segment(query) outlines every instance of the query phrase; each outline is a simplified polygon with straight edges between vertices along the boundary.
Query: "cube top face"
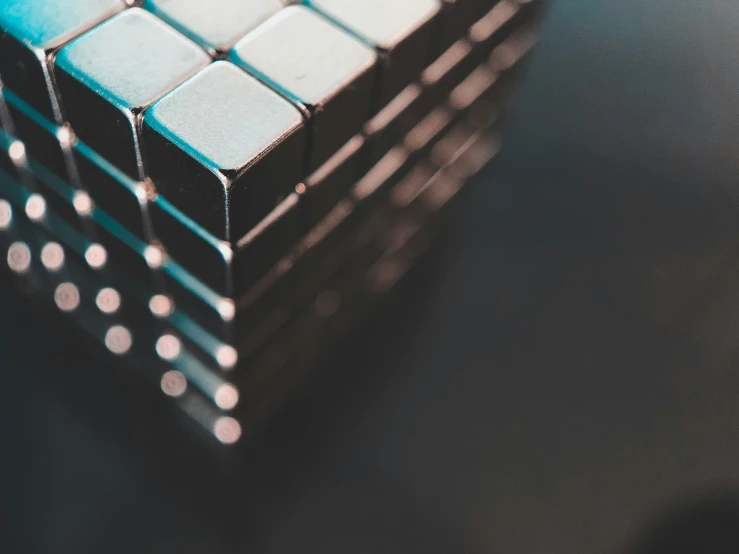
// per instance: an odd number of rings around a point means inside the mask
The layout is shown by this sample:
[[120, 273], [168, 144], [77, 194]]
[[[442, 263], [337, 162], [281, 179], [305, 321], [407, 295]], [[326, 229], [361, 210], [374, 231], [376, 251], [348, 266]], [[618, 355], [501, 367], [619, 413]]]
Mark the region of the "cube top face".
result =
[[391, 50], [440, 12], [441, 4], [436, 0], [307, 0], [306, 2], [370, 44], [383, 50]]
[[375, 52], [315, 13], [303, 6], [292, 6], [281, 11], [239, 42], [231, 52], [231, 59], [268, 83], [285, 96], [308, 107], [318, 107], [350, 85], [356, 77], [365, 73], [375, 64], [376, 58]]
[[287, 101], [239, 68], [227, 62], [215, 62], [155, 104], [145, 115], [145, 123], [213, 172], [238, 172], [249, 166], [283, 138], [303, 126], [303, 118], [299, 111]]
[[49, 51], [60, 46], [126, 7], [124, 0], [76, 0], [72, 1], [54, 0], [3, 0], [0, 9], [0, 27], [17, 40], [31, 48]]
[[284, 7], [282, 0], [147, 0], [144, 7], [205, 48], [214, 56], [224, 55], [242, 38]]
[[120, 109], [131, 112], [140, 111], [209, 64], [211, 59], [202, 49], [149, 13], [134, 7], [114, 17], [92, 31], [69, 44], [60, 51], [55, 62], [58, 67]]

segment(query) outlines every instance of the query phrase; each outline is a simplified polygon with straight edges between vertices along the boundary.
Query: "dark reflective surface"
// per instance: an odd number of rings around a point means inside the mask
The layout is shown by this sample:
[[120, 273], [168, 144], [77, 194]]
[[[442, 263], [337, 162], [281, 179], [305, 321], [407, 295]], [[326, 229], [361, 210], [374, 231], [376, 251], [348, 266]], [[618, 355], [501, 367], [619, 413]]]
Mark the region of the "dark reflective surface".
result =
[[445, 245], [406, 285], [403, 299], [389, 307], [329, 359], [324, 375], [267, 430], [244, 473], [254, 475], [252, 483], [222, 488], [221, 502], [197, 510], [173, 492], [172, 483], [107, 434], [106, 395], [93, 402], [93, 417], [54, 391], [75, 372], [76, 359], [67, 356], [45, 327], [31, 340], [17, 304], [4, 303], [1, 336], [4, 377], [0, 405], [3, 460], [0, 499], [5, 536], [23, 538], [31, 552], [462, 552], [509, 553], [734, 552], [739, 441], [737, 318], [739, 311], [739, 212], [735, 190], [739, 178], [739, 32], [739, 6], [729, 2], [562, 0], [553, 7], [500, 159], [479, 178]]

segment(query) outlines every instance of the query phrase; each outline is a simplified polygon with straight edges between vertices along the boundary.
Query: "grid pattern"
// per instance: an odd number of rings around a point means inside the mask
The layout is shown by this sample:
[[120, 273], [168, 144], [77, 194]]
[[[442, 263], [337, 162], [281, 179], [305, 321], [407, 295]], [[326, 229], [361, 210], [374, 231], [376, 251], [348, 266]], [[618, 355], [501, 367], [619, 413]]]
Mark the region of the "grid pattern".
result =
[[[9, 266], [26, 289], [45, 295], [106, 349], [152, 380], [202, 429], [222, 443], [236, 443], [243, 431], [320, 352], [317, 344], [327, 342], [393, 286], [430, 244], [438, 215], [497, 148], [497, 139], [491, 138], [517, 70], [532, 46], [540, 2], [491, 1], [488, 12], [465, 11], [465, 2], [414, 2], [381, 41], [353, 15], [367, 8], [354, 0], [337, 10], [330, 1], [301, 6], [270, 5], [257, 18], [228, 18], [233, 26], [217, 38], [208, 33], [219, 25], [190, 26], [176, 11], [177, 2], [147, 2], [143, 8], [114, 7], [100, 24], [100, 5], [71, 26], [81, 34], [43, 51], [41, 72], [52, 72], [52, 80], [5, 78], [22, 57], [9, 58], [20, 48], [37, 48], [4, 20], [2, 42], [20, 45], [0, 58], [3, 86], [0, 182], [0, 228]], [[120, 36], [138, 44], [136, 52], [120, 51]], [[223, 21], [231, 2], [220, 0], [214, 15]], [[58, 113], [40, 103], [39, 82]], [[294, 55], [295, 44], [317, 50]], [[302, 33], [322, 40], [287, 40]], [[444, 22], [462, 21], [455, 34]], [[243, 109], [245, 97], [258, 110]], [[161, 64], [163, 49], [171, 61]]]

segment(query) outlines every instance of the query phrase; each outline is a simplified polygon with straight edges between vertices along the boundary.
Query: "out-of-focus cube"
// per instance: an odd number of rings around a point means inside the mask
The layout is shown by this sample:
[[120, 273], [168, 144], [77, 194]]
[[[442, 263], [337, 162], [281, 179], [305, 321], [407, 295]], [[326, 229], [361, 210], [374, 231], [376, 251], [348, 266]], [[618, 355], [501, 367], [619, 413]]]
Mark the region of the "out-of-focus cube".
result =
[[227, 62], [216, 62], [155, 104], [145, 115], [143, 127], [144, 146], [151, 176], [158, 193], [211, 234], [222, 240], [235, 241], [243, 236], [275, 207], [278, 202], [292, 192], [301, 178], [306, 142], [304, 121], [298, 109], [242, 70]]
[[283, 0], [146, 0], [144, 7], [208, 50], [213, 57], [224, 58], [232, 47], [242, 38], [285, 6]]
[[415, 79], [421, 71], [432, 59], [436, 49], [437, 31], [440, 25], [441, 5], [437, 0], [306, 0], [307, 4], [319, 11], [347, 30], [377, 49], [382, 54], [383, 68], [380, 89], [380, 106], [385, 105]]
[[205, 51], [151, 14], [138, 8], [133, 8], [114, 17], [62, 49], [55, 59], [57, 81], [68, 120], [79, 137], [131, 178], [141, 179], [145, 178], [141, 151], [139, 130], [144, 110], [211, 62]]
[[310, 114], [311, 128], [311, 149], [309, 169], [314, 170], [359, 131], [370, 113], [375, 80], [376, 53], [319, 15], [302, 6], [293, 6], [284, 9], [238, 43], [230, 54], [232, 60], [302, 107]]
[[54, 84], [52, 56], [58, 48], [126, 7], [124, 0], [76, 0], [69, 2], [58, 0], [3, 0], [0, 6], [0, 74], [5, 85], [49, 120], [62, 124], [64, 119]]

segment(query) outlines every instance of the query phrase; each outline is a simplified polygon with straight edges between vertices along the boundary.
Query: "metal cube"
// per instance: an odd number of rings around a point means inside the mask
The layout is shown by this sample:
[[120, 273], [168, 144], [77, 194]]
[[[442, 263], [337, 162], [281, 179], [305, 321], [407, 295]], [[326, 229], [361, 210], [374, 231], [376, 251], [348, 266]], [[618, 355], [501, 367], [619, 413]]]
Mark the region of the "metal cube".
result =
[[58, 48], [126, 7], [124, 0], [76, 0], [72, 3], [58, 0], [3, 0], [0, 10], [0, 74], [5, 84], [49, 120], [62, 124], [64, 119], [54, 82], [52, 57]]
[[302, 6], [294, 6], [284, 9], [238, 43], [230, 55], [233, 62], [243, 67], [304, 109], [310, 116], [311, 138], [309, 169], [314, 170], [359, 131], [370, 114], [375, 78], [376, 55], [374, 51], [341, 30], [319, 15]]
[[274, 208], [278, 202], [292, 192], [302, 177], [306, 142], [304, 121], [298, 109], [242, 70], [227, 62], [220, 61], [213, 64], [154, 105], [145, 115], [143, 126], [144, 147], [152, 179], [158, 192], [188, 217], [220, 240], [237, 241]]
[[379, 51], [383, 60], [380, 90], [380, 106], [385, 105], [415, 79], [428, 62], [433, 58], [434, 42], [440, 22], [441, 4], [435, 0], [305, 0], [308, 4]]
[[55, 59], [57, 81], [68, 119], [80, 139], [94, 147], [96, 151], [130, 177], [143, 180], [145, 176], [140, 145], [139, 129], [144, 110], [211, 62], [210, 58], [202, 49], [146, 11], [134, 7], [116, 16], [62, 49]]

